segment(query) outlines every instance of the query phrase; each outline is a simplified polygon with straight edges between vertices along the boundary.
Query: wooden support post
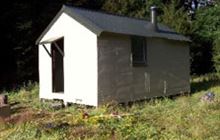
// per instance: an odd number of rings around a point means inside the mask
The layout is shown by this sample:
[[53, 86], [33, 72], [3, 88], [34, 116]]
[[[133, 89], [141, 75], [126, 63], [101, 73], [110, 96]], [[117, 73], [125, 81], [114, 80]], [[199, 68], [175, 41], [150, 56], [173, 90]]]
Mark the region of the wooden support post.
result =
[[52, 57], [51, 53], [49, 51], [46, 47], [45, 44], [42, 44], [44, 48], [50, 57]]
[[60, 48], [58, 44], [55, 42], [53, 42], [55, 46], [62, 56], [64, 57], [64, 53], [63, 52]]

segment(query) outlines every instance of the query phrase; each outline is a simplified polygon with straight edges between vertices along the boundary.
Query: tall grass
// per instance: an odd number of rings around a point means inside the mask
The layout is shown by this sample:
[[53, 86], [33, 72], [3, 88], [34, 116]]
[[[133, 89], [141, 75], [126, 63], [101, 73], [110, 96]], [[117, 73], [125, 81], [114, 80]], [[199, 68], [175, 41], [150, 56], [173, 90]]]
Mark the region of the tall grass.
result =
[[[53, 110], [50, 108], [48, 103], [40, 103], [38, 96], [38, 84], [32, 84], [28, 87], [22, 88], [18, 91], [8, 93], [10, 102], [15, 103], [12, 107], [13, 113], [12, 117], [0, 123], [0, 139], [14, 139], [18, 140], [27, 139], [55, 139], [130, 139], [184, 139], [188, 140], [193, 139], [200, 140], [209, 139], [211, 140], [220, 139], [220, 82], [207, 77], [200, 77], [192, 80], [192, 86], [194, 93], [190, 96], [185, 96], [179, 97], [174, 100], [167, 98], [148, 101], [134, 104], [130, 106], [113, 105], [109, 106], [104, 106], [97, 108], [88, 108], [84, 106], [73, 105], [73, 106], [59, 110]], [[216, 97], [214, 102], [208, 103], [200, 101], [200, 97], [204, 95], [207, 91], [211, 91], [215, 93]], [[84, 116], [85, 113], [89, 115], [86, 119]]]

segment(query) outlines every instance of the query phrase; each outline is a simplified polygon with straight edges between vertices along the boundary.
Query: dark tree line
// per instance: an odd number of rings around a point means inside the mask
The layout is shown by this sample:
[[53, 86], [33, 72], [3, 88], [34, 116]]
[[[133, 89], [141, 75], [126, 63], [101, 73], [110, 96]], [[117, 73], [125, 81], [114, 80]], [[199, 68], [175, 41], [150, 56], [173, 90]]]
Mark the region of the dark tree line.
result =
[[[193, 33], [191, 32], [192, 22], [189, 22], [184, 11], [184, 0], [180, 0], [173, 5], [172, 0], [99, 0], [19, 0], [7, 1], [2, 2], [0, 10], [0, 28], [1, 33], [0, 37], [1, 39], [0, 62], [1, 66], [0, 71], [0, 88], [11, 87], [21, 84], [29, 80], [34, 81], [38, 81], [38, 50], [35, 44], [36, 40], [52, 19], [64, 4], [109, 12], [134, 17], [149, 19], [149, 9], [151, 5], [157, 5], [159, 8], [159, 21], [169, 25], [174, 28], [179, 32], [187, 35], [193, 38], [193, 45], [198, 47], [193, 47], [192, 52], [193, 59], [192, 62], [192, 72], [198, 74], [202, 74], [213, 71], [212, 54], [210, 47], [213, 40], [204, 41], [198, 45], [198, 42], [201, 42], [200, 36], [198, 29]], [[164, 19], [174, 18], [177, 20], [166, 20]], [[201, 23], [200, 28], [203, 28]]]
[[1, 67], [0, 70], [0, 89], [10, 87], [15, 87], [24, 82], [33, 81], [38, 81], [38, 50], [35, 42], [38, 37], [46, 27], [62, 6], [63, 4], [67, 4], [82, 7], [96, 9], [101, 9], [102, 4], [104, 0], [41, 0], [16, 0], [12, 1], [5, 1], [1, 3], [0, 14], [1, 43], [0, 60]]
[[1, 31], [1, 42], [0, 61], [1, 65], [0, 74], [0, 88], [9, 86], [13, 87], [27, 80], [31, 80], [35, 81], [38, 80], [37, 53], [37, 48], [34, 43], [36, 39], [46, 25], [51, 20], [53, 16], [58, 10], [64, 1], [40, 0], [19, 0], [15, 1], [8, 1], [1, 5], [0, 25]]

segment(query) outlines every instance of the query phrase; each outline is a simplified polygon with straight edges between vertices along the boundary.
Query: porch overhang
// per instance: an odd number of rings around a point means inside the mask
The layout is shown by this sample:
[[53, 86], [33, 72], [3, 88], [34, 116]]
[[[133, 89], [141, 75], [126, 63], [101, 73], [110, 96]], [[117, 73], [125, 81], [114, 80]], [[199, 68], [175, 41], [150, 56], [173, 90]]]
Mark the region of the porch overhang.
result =
[[56, 37], [50, 38], [39, 43], [39, 45], [48, 44], [50, 44], [64, 37], [62, 36], [60, 37]]
[[52, 44], [53, 43], [55, 47], [64, 58], [64, 53], [60, 48], [58, 44], [57, 45], [56, 41], [62, 39], [63, 37], [64, 36], [61, 37], [54, 37], [46, 40], [39, 43], [39, 45], [42, 45], [50, 57], [52, 57], [51, 53], [50, 52], [46, 47], [45, 44]]

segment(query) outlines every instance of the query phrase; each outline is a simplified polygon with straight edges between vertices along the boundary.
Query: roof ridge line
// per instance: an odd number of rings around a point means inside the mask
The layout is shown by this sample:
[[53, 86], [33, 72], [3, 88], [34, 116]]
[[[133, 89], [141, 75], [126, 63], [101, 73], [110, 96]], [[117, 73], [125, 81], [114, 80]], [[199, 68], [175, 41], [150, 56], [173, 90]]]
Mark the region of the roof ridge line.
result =
[[66, 7], [69, 8], [73, 8], [81, 10], [93, 12], [107, 15], [116, 16], [126, 18], [137, 20], [143, 21], [150, 22], [150, 20], [142, 18], [134, 17], [133, 17], [122, 15], [115, 13], [111, 13], [107, 11], [101, 10], [100, 9], [98, 10], [90, 9], [82, 7], [75, 6], [69, 5], [64, 4], [63, 7], [66, 8]]

